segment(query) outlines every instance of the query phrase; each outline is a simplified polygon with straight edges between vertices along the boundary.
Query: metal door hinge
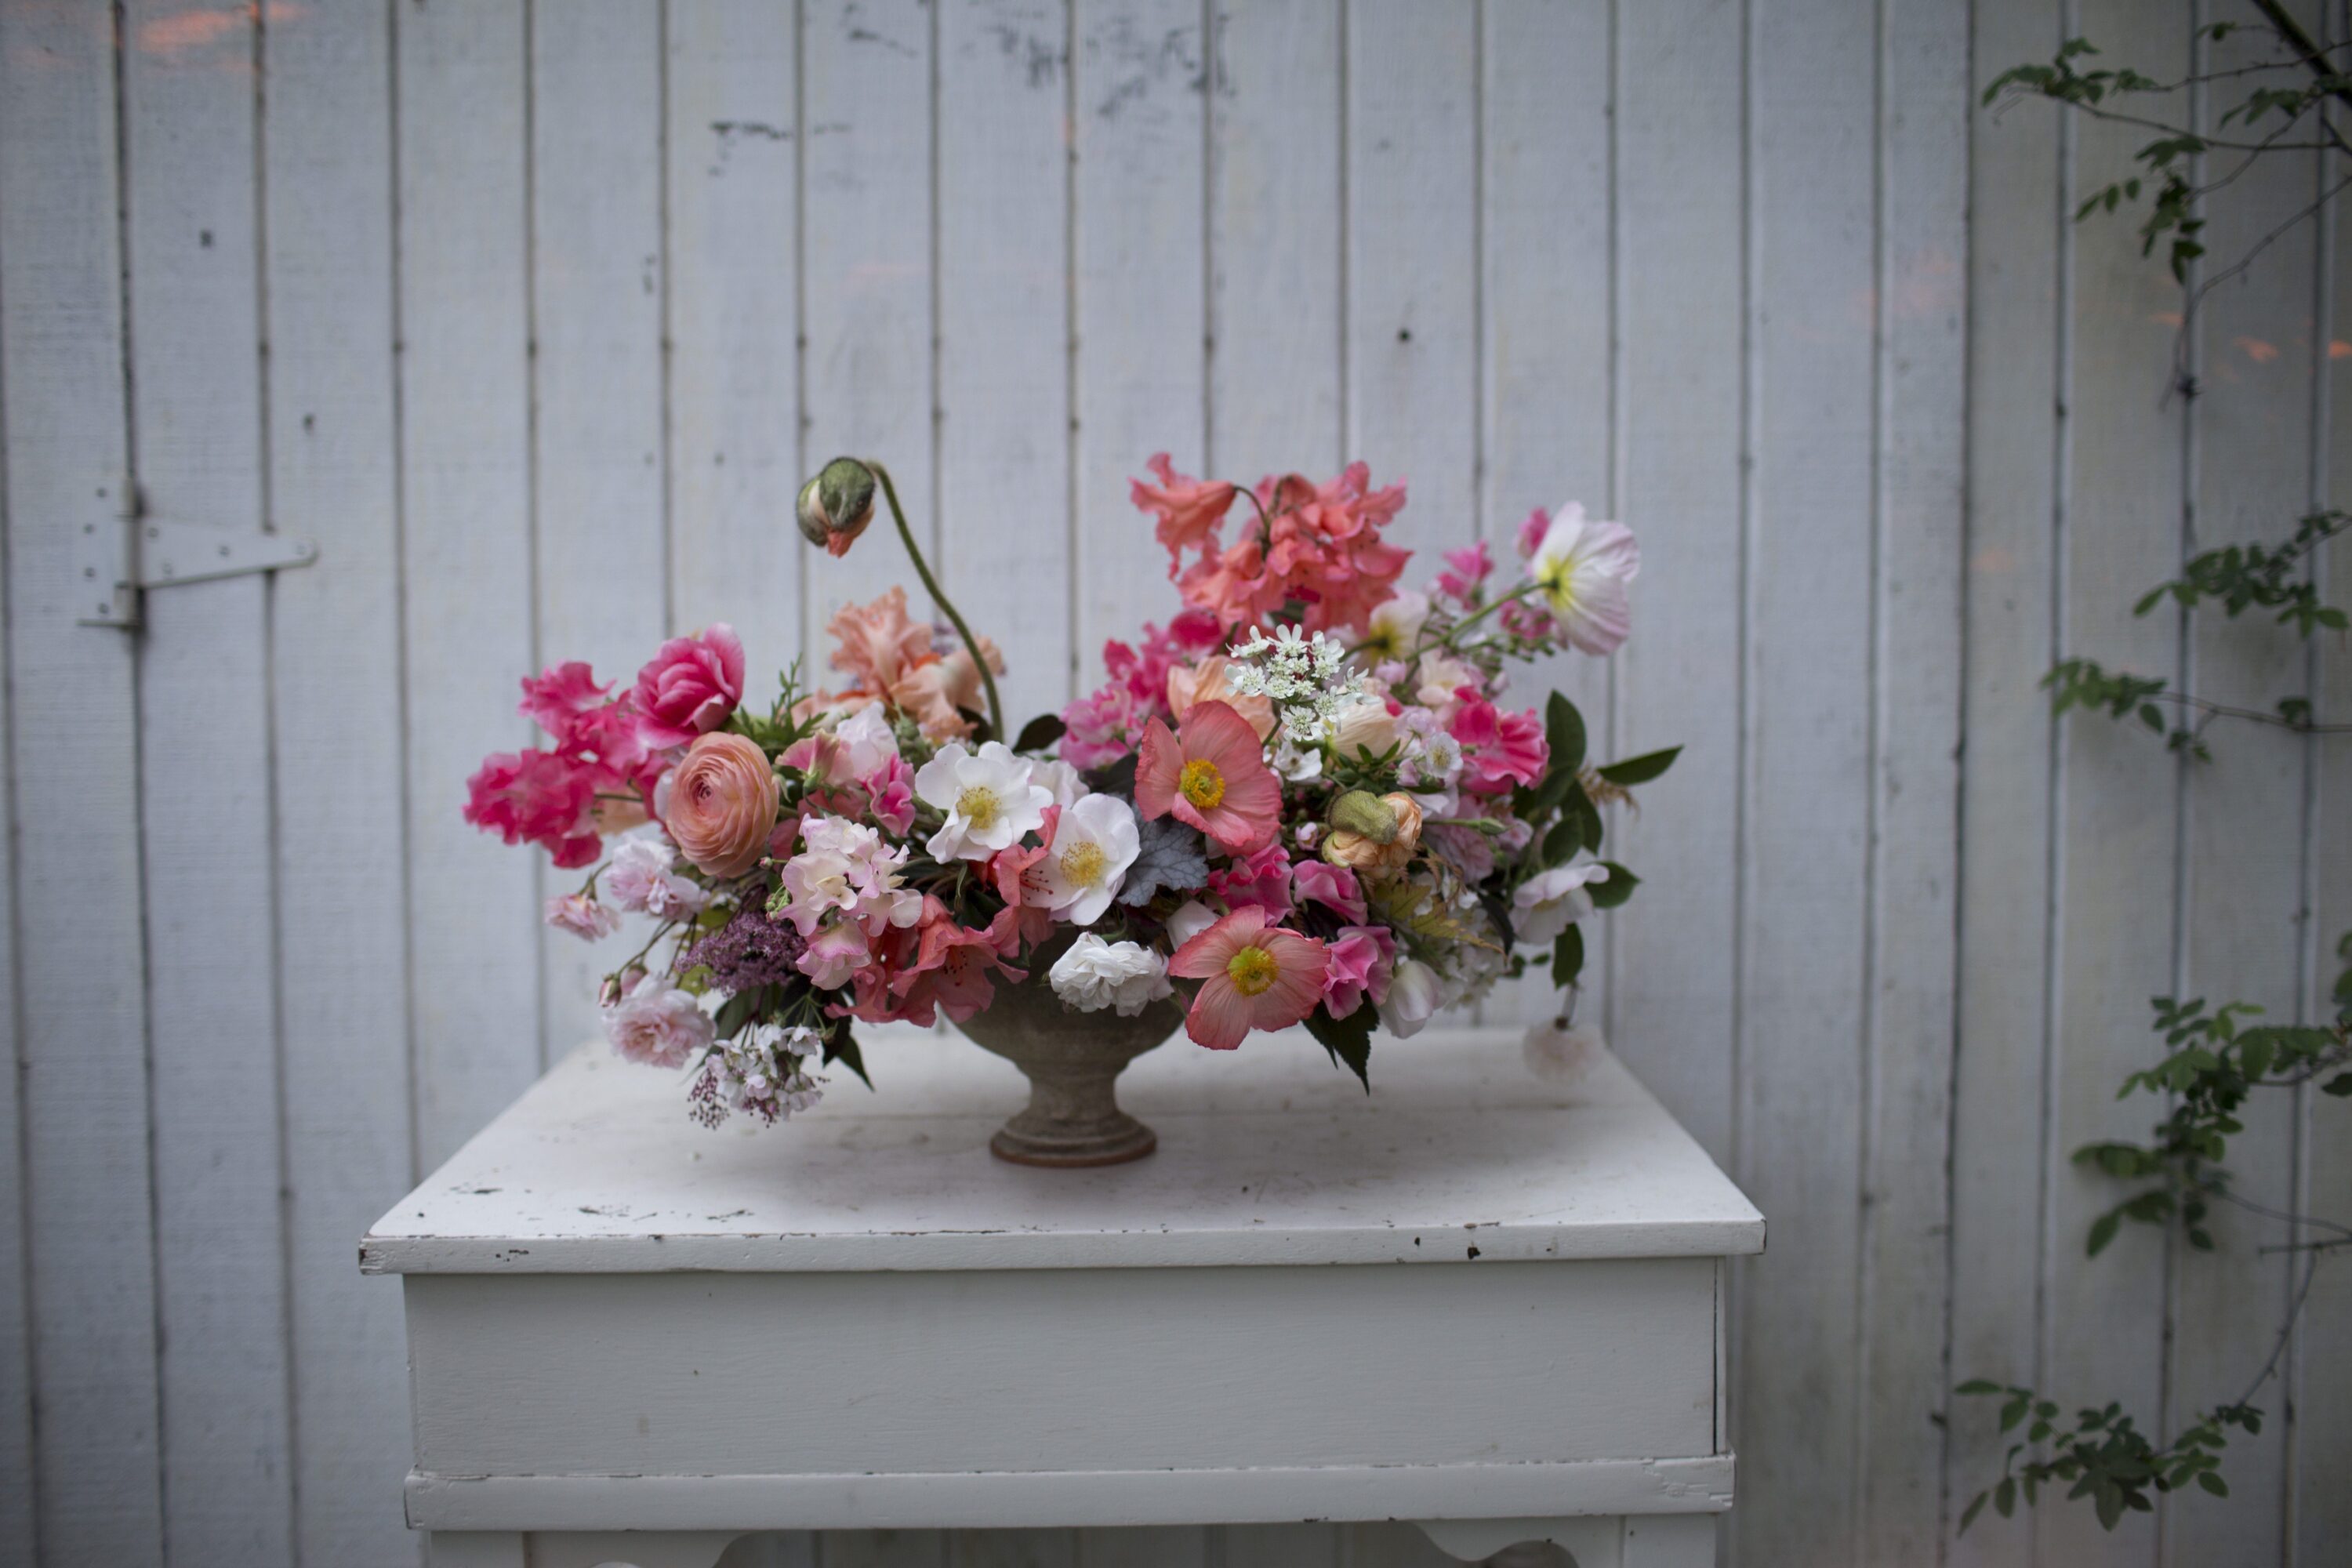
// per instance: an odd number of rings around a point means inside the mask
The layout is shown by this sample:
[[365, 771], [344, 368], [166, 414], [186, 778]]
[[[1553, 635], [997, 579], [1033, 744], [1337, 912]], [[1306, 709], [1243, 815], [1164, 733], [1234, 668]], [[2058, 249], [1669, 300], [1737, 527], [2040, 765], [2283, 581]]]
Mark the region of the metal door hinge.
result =
[[128, 510], [113, 519], [85, 521], [76, 540], [77, 563], [89, 609], [77, 617], [82, 625], [135, 627], [141, 624], [141, 591], [175, 584], [308, 565], [318, 558], [314, 542], [274, 533], [211, 527], [147, 516], [134, 487], [125, 486], [121, 492], [131, 498]]

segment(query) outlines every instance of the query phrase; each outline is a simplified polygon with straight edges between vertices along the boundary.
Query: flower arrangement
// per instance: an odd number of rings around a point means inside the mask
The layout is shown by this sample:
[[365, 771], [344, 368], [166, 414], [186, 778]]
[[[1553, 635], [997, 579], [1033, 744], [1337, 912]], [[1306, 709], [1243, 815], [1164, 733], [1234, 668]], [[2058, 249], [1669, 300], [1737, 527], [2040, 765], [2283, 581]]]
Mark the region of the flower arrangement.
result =
[[944, 626], [913, 616], [903, 588], [832, 616], [831, 688], [806, 689], [796, 665], [765, 705], [746, 704], [742, 645], [724, 624], [664, 644], [625, 690], [572, 661], [522, 681], [522, 709], [551, 738], [548, 746], [488, 757], [468, 784], [467, 820], [587, 874], [545, 910], [548, 923], [591, 940], [616, 932], [626, 912], [652, 921], [650, 938], [602, 987], [611, 1042], [628, 1059], [689, 1071], [689, 1110], [712, 1127], [738, 1110], [772, 1124], [814, 1102], [835, 1061], [865, 1077], [854, 1024], [971, 1018], [1006, 984], [1046, 984], [1066, 1008], [1131, 1016], [1171, 997], [1199, 1046], [1231, 1050], [1252, 1032], [1301, 1026], [1366, 1083], [1374, 1024], [1399, 1037], [1534, 965], [1571, 994], [1584, 961], [1580, 921], [1629, 897], [1636, 879], [1600, 855], [1606, 807], [1666, 770], [1675, 750], [1595, 766], [1578, 710], [1555, 691], [1540, 711], [1507, 706], [1507, 665], [1565, 648], [1606, 657], [1625, 639], [1639, 551], [1628, 530], [1570, 506], [1527, 519], [1507, 574], [1484, 542], [1454, 551], [1425, 591], [1398, 586], [1411, 554], [1382, 538], [1406, 500], [1402, 485], [1374, 489], [1361, 462], [1322, 485], [1293, 474], [1243, 486], [1181, 476], [1161, 454], [1132, 500], [1153, 521], [1181, 606], [1134, 642], [1108, 642], [1102, 687], [1008, 736], [994, 685], [1003, 657], [969, 627], [933, 579], [880, 464], [837, 458], [802, 489], [797, 521], [813, 543], [843, 554], [886, 504]]

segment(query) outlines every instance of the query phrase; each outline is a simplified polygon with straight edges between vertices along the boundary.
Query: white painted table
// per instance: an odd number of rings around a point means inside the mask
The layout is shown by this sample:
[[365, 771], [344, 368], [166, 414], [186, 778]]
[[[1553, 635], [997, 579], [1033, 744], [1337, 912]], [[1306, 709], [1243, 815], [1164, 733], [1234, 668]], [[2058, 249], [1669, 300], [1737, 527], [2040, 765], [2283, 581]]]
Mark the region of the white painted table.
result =
[[416, 1450], [406, 1510], [449, 1563], [539, 1568], [707, 1568], [734, 1534], [761, 1530], [1412, 1520], [1464, 1559], [1522, 1540], [1557, 1540], [1586, 1568], [1711, 1564], [1717, 1514], [1731, 1506], [1734, 1461], [1722, 1434], [1721, 1260], [1762, 1247], [1759, 1214], [1612, 1058], [1571, 1079], [1537, 1077], [1514, 1030], [1379, 1041], [1370, 1098], [1301, 1034], [1214, 1056], [1177, 1041], [1141, 1058], [1122, 1080], [1122, 1101], [1161, 1134], [1155, 1157], [1104, 1171], [1037, 1171], [991, 1160], [986, 1139], [1024, 1091], [1010, 1066], [956, 1037], [878, 1030], [865, 1046], [879, 1095], [838, 1073], [823, 1107], [783, 1128], [706, 1131], [688, 1121], [679, 1080], [587, 1048], [560, 1065], [371, 1231], [361, 1267], [404, 1279]]

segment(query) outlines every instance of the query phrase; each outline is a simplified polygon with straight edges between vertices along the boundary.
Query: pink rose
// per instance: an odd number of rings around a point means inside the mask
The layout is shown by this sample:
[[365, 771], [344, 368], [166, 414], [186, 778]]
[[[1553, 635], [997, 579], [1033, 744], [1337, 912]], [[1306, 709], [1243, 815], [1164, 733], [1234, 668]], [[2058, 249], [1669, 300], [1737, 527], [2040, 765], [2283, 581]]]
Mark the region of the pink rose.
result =
[[743, 692], [744, 656], [740, 640], [730, 626], [720, 622], [695, 637], [670, 638], [640, 672], [632, 696], [638, 732], [646, 745], [655, 748], [687, 744], [724, 723]]
[[740, 876], [753, 868], [767, 851], [780, 801], [779, 784], [763, 751], [747, 737], [730, 732], [714, 732], [696, 738], [668, 784], [664, 821], [671, 837], [689, 861], [709, 877], [723, 879]]
[[701, 1010], [694, 995], [673, 986], [667, 974], [646, 973], [640, 976], [624, 997], [603, 1011], [607, 1036], [618, 1054], [632, 1061], [672, 1068], [683, 1066], [696, 1050], [708, 1047], [715, 1037], [712, 1019]]
[[620, 929], [622, 921], [619, 910], [602, 903], [586, 893], [575, 893], [549, 899], [545, 904], [544, 919], [547, 925], [592, 942], [614, 933]]
[[1328, 1012], [1333, 1018], [1343, 1018], [1353, 1013], [1368, 994], [1376, 1006], [1386, 1000], [1394, 966], [1394, 936], [1385, 926], [1346, 926], [1327, 948], [1327, 966], [1323, 982], [1323, 999]]

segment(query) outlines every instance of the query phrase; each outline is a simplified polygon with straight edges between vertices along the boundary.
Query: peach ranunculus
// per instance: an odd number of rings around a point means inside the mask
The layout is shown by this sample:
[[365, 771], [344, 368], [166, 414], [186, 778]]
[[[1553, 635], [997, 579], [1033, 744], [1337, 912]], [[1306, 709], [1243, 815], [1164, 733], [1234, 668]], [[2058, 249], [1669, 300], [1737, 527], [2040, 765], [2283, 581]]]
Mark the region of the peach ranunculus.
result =
[[1402, 871], [1412, 858], [1420, 843], [1423, 815], [1422, 805], [1410, 795], [1397, 792], [1380, 796], [1380, 803], [1394, 815], [1394, 834], [1385, 844], [1372, 834], [1337, 826], [1321, 840], [1321, 855], [1327, 862], [1350, 868], [1368, 879], [1380, 880]]
[[1272, 700], [1264, 695], [1244, 696], [1234, 690], [1231, 681], [1232, 660], [1225, 655], [1215, 653], [1192, 666], [1173, 665], [1168, 672], [1167, 697], [1172, 714], [1180, 722], [1198, 701], [1221, 701], [1234, 709], [1250, 725], [1263, 742], [1276, 724]]
[[767, 851], [780, 801], [779, 782], [761, 747], [745, 736], [730, 731], [714, 731], [697, 738], [669, 782], [664, 825], [682, 853], [704, 874], [719, 879], [741, 876], [754, 868]]

